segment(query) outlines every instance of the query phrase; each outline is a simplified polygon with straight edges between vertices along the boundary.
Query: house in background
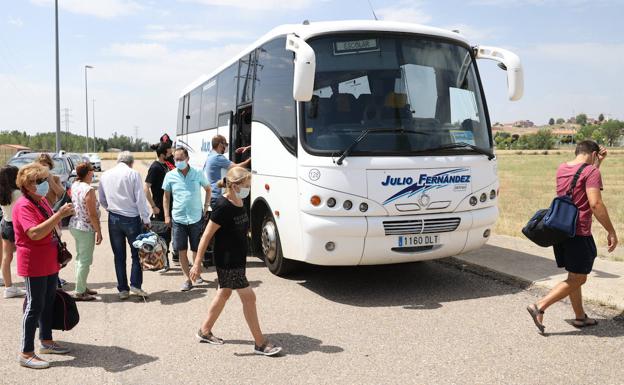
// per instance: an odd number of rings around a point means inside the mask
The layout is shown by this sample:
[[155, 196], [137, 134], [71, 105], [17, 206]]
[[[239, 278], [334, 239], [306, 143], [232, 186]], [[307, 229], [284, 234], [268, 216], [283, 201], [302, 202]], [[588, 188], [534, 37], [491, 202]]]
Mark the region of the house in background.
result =
[[25, 146], [14, 144], [0, 144], [0, 165], [4, 166], [11, 158], [19, 152], [30, 152], [31, 150], [30, 148]]

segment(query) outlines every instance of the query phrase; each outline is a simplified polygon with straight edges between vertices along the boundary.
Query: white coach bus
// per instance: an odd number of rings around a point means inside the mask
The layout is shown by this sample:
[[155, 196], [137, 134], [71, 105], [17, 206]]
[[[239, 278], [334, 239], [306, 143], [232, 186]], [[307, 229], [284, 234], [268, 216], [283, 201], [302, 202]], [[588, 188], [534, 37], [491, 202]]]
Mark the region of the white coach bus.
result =
[[177, 145], [188, 147], [193, 167], [203, 168], [214, 135], [220, 134], [229, 139], [229, 158], [235, 160], [235, 148], [252, 145], [252, 185], [250, 201], [251, 234], [254, 250], [263, 256], [268, 268], [277, 275], [286, 274], [299, 261], [320, 265], [359, 265], [390, 264], [447, 257], [477, 249], [485, 243], [497, 218], [498, 181], [491, 126], [476, 59], [492, 59], [507, 72], [508, 99], [517, 101], [523, 94], [523, 71], [518, 56], [504, 49], [473, 45], [457, 32], [412, 24], [377, 21], [341, 21], [279, 26], [208, 76], [199, 79], [184, 90], [179, 101]]

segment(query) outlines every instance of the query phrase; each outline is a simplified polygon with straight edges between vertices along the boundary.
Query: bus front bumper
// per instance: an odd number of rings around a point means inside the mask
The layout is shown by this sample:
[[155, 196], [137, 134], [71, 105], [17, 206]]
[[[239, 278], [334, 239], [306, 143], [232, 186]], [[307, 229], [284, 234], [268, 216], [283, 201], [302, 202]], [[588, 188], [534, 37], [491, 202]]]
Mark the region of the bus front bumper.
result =
[[[467, 212], [412, 216], [378, 217], [322, 217], [303, 213], [301, 219], [303, 227], [303, 247], [298, 259], [311, 264], [333, 266], [342, 266], [392, 264], [434, 259], [457, 255], [479, 248], [486, 243], [498, 215], [498, 210], [496, 206]], [[459, 218], [459, 224], [453, 232], [436, 232], [435, 225], [425, 234], [413, 233], [386, 235], [388, 223], [408, 221], [423, 221], [434, 224], [438, 220], [447, 220]]]

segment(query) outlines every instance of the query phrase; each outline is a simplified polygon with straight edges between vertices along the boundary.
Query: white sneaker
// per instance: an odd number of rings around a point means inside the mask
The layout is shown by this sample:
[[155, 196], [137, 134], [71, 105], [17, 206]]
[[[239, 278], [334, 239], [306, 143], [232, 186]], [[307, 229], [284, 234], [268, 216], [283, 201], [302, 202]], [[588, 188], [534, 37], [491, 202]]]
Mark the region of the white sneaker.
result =
[[118, 295], [120, 300], [127, 300], [129, 297], [129, 292], [127, 291], [122, 291], [118, 293]]
[[17, 287], [13, 286], [4, 289], [4, 297], [5, 299], [23, 296], [27, 293], [25, 291]]
[[194, 282], [197, 284], [203, 284], [205, 282], [201, 277], [201, 276]]
[[136, 295], [143, 297], [149, 297], [149, 294], [141, 289], [130, 286], [130, 292]]

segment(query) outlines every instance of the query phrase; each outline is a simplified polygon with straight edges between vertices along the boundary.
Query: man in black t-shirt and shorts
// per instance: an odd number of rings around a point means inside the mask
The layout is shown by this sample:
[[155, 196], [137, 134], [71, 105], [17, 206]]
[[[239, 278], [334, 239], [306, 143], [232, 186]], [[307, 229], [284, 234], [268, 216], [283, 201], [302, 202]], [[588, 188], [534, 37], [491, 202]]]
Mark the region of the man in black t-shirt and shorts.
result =
[[[170, 143], [162, 142], [151, 147], [156, 151], [158, 159], [151, 164], [146, 177], [144, 185], [144, 189], [148, 203], [150, 204], [152, 212], [152, 230], [165, 239], [168, 249], [171, 239], [171, 228], [165, 225], [164, 218], [164, 207], [163, 203], [164, 195], [164, 190], [162, 189], [163, 181], [167, 172], [170, 171], [166, 161], [172, 154], [172, 148]], [[170, 268], [169, 264], [168, 251], [166, 257], [166, 264], [164, 268], [158, 272], [162, 273], [167, 272]]]

